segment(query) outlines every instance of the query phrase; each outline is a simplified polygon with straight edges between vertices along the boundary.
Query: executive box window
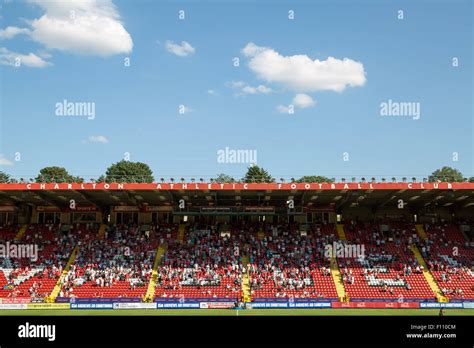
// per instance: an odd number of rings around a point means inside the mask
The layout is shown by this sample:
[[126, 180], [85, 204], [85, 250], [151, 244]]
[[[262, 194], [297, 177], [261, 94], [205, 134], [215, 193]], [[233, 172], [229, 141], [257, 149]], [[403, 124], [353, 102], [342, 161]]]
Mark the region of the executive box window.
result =
[[59, 224], [60, 222], [60, 217], [61, 213], [59, 212], [40, 212], [38, 215], [38, 223], [49, 224]]
[[89, 212], [87, 213], [72, 213], [71, 216], [71, 223], [91, 222], [95, 222], [97, 217], [96, 213], [94, 212]]
[[18, 213], [8, 212], [1, 212], [0, 215], [0, 226], [5, 225], [14, 225], [18, 224]]
[[123, 224], [138, 223], [138, 212], [121, 212], [116, 214], [116, 220], [117, 224]]

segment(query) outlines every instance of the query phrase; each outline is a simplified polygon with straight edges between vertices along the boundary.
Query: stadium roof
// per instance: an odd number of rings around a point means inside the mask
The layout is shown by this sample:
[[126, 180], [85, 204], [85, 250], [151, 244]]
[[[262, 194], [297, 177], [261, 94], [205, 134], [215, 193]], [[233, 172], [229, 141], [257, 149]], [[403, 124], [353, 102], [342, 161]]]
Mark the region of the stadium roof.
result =
[[474, 207], [474, 183], [417, 183], [413, 182], [399, 183], [350, 183], [230, 183], [226, 184], [214, 183], [65, 183], [40, 183], [0, 184], [0, 204], [7, 205], [26, 203], [37, 205], [52, 205], [66, 208], [71, 200], [80, 205], [110, 206], [129, 205], [137, 206], [142, 205], [158, 206], [175, 205], [180, 199], [184, 199], [188, 205], [199, 207], [214, 206], [285, 206], [288, 200], [293, 200], [297, 206], [338, 209], [358, 206], [379, 207], [387, 205], [396, 205], [400, 199], [410, 207], [420, 208], [431, 205], [455, 208]]

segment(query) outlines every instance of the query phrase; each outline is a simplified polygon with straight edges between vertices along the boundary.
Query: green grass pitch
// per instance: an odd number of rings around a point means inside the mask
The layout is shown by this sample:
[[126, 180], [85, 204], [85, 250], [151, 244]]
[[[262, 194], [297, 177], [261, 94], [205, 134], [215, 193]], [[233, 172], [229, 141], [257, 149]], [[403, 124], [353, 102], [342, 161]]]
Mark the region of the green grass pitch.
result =
[[[221, 309], [147, 309], [105, 310], [74, 310], [62, 309], [34, 310], [0, 310], [0, 315], [5, 316], [22, 316], [26, 315], [39, 316], [240, 316], [344, 316], [369, 316], [373, 315], [380, 316], [435, 316], [439, 315], [439, 309], [251, 309], [243, 310]], [[444, 315], [449, 316], [474, 316], [474, 309], [445, 309]]]

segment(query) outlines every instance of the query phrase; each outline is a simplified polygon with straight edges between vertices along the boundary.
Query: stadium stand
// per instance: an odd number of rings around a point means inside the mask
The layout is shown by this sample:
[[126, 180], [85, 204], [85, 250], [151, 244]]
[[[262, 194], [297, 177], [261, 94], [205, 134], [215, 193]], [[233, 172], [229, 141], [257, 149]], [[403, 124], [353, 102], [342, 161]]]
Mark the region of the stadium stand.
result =
[[[427, 299], [434, 299], [435, 295], [423, 275], [421, 266], [417, 261], [410, 249], [410, 245], [419, 241], [414, 226], [410, 224], [394, 223], [363, 223], [353, 220], [345, 224], [345, 229], [347, 238], [349, 243], [364, 245], [365, 257], [353, 259], [339, 259], [343, 280], [346, 285], [346, 289], [351, 299]], [[385, 226], [384, 232], [380, 224]]]
[[144, 232], [136, 225], [120, 225], [112, 228], [106, 232], [104, 239], [83, 240], [79, 242], [80, 250], [74, 262], [66, 276], [59, 297], [91, 298], [102, 297], [139, 297], [144, 296], [150, 276], [157, 245], [156, 238], [151, 236], [150, 231]]
[[[147, 224], [109, 224], [105, 230], [96, 223], [66, 225], [52, 224], [29, 224], [19, 242], [15, 240], [22, 225], [0, 227], [0, 238], [2, 242], [38, 244], [38, 260], [3, 258], [0, 265], [0, 298], [25, 298], [42, 301], [52, 292], [75, 246], [79, 251], [61, 283], [58, 298], [145, 298], [159, 245], [163, 254], [157, 259], [154, 298], [222, 298], [241, 299], [246, 288], [252, 300], [286, 298], [340, 299], [331, 266], [331, 259], [337, 260], [341, 280], [349, 300], [399, 300], [436, 301], [436, 295], [423, 273], [423, 268], [413, 251], [413, 246], [417, 247], [437, 286], [449, 300], [474, 299], [473, 248], [457, 224], [444, 222], [425, 224], [426, 239], [422, 238], [415, 225], [407, 222], [383, 219], [364, 223], [355, 219], [344, 222], [342, 229], [345, 240], [341, 240], [341, 227], [330, 223], [315, 223], [302, 225], [295, 223], [282, 223], [184, 224], [159, 223]], [[327, 247], [341, 242], [343, 246], [364, 246], [362, 255], [327, 256]]]
[[213, 228], [196, 226], [187, 233], [186, 237], [181, 243], [175, 239], [167, 239], [168, 250], [163, 256], [158, 270], [157, 285], [155, 296], [161, 298], [235, 298], [241, 298], [241, 279], [242, 267], [239, 256], [241, 242], [237, 237], [220, 237]]
[[[58, 226], [51, 224], [43, 225], [35, 224], [28, 227], [21, 241], [11, 241], [11, 243], [17, 244], [24, 243], [38, 246], [38, 252], [37, 259], [23, 258], [5, 258], [2, 260], [0, 276], [0, 297], [7, 298], [30, 298], [40, 300], [49, 295], [55, 284], [73, 248], [74, 243], [71, 237], [59, 234]], [[13, 229], [11, 229], [9, 235], [12, 235]]]
[[304, 236], [300, 235], [296, 224], [290, 225], [279, 225], [269, 226], [268, 230], [272, 231], [271, 235], [267, 234], [262, 240], [251, 236], [249, 245], [250, 265], [250, 282], [252, 298], [338, 298], [337, 293], [330, 272], [330, 259], [324, 257], [324, 245], [332, 243], [335, 239], [334, 229], [326, 224], [323, 228], [312, 226], [312, 232]]
[[442, 224], [427, 224], [425, 227], [428, 235], [428, 239], [422, 243], [421, 253], [426, 260], [431, 272], [434, 276], [443, 294], [450, 299], [474, 299], [474, 274], [471, 269], [474, 258], [474, 251], [459, 229], [458, 225], [444, 223]]

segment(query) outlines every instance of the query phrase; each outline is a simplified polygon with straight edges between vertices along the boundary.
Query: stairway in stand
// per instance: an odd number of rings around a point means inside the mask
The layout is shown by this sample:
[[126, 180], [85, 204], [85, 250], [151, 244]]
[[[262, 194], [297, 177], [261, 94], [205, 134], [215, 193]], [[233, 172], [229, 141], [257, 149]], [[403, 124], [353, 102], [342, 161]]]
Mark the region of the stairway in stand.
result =
[[341, 274], [339, 268], [336, 257], [332, 256], [330, 265], [330, 269], [331, 273], [338, 296], [340, 302], [347, 302], [350, 300], [349, 299], [346, 293], [344, 284], [342, 280]]
[[345, 241], [346, 239], [345, 231], [344, 229], [344, 225], [342, 224], [336, 224], [336, 229], [338, 234], [339, 240]]
[[26, 232], [27, 228], [28, 228], [28, 224], [24, 224], [20, 229], [15, 238], [16, 241], [20, 241]]
[[242, 288], [243, 298], [244, 302], [251, 302], [250, 282], [249, 269], [248, 267], [249, 263], [249, 259], [248, 255], [243, 255], [242, 258], [242, 264], [245, 269], [245, 272], [243, 272], [242, 277]]
[[418, 248], [415, 244], [411, 244], [410, 248], [419, 264], [424, 267], [423, 268], [423, 274], [425, 278], [431, 289], [436, 296], [438, 302], [448, 302], [449, 300], [448, 298], [443, 295], [435, 279], [431, 273], [421, 253]]
[[97, 235], [98, 239], [101, 240], [105, 238], [105, 234], [107, 226], [106, 224], [101, 224]]
[[144, 302], [153, 302], [154, 299], [157, 280], [158, 274], [158, 267], [160, 263], [162, 257], [166, 251], [167, 250], [167, 246], [168, 245], [164, 244], [158, 247], [153, 266], [152, 273], [148, 286], [146, 294], [143, 299]]
[[416, 224], [415, 226], [418, 236], [424, 240], [426, 240], [427, 239], [427, 235], [422, 224]]
[[67, 263], [62, 273], [57, 282], [50, 295], [50, 296], [46, 297], [45, 302], [49, 302], [53, 303], [60, 292], [64, 281], [64, 279], [68, 272], [72, 264], [73, 264], [80, 249], [77, 245], [73, 250]]
[[178, 234], [177, 238], [180, 243], [182, 244], [184, 242], [186, 229], [186, 224], [180, 224], [178, 230]]

